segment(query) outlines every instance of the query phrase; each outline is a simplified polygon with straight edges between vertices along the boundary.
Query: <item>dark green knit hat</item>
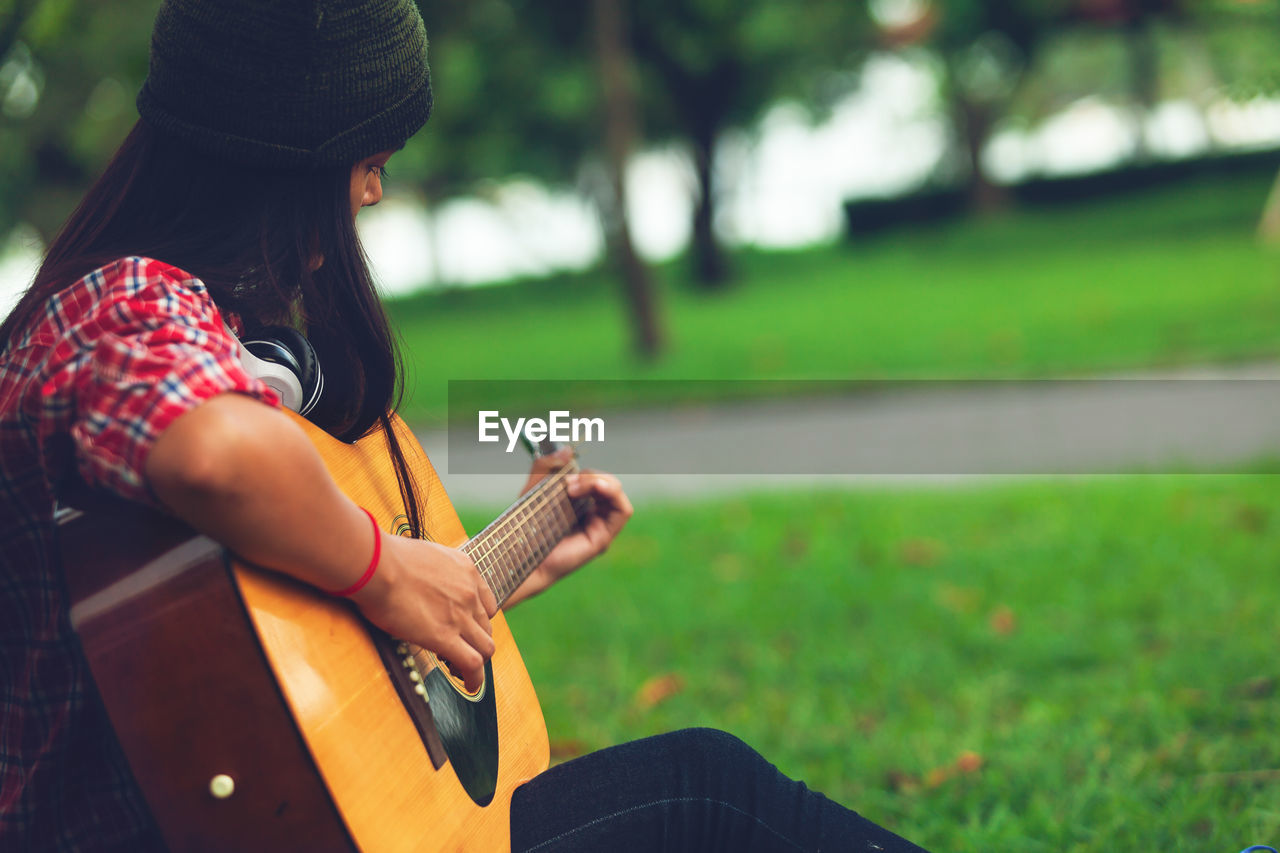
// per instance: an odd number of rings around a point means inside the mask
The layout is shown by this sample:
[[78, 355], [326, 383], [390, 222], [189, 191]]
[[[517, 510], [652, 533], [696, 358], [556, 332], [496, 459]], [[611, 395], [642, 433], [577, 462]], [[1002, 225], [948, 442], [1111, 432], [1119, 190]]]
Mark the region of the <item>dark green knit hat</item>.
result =
[[164, 0], [152, 33], [149, 74], [136, 100], [139, 112], [145, 122], [209, 155], [245, 165], [308, 168], [349, 164], [378, 152], [398, 148], [426, 122], [432, 104], [425, 29], [415, 4], [408, 0]]

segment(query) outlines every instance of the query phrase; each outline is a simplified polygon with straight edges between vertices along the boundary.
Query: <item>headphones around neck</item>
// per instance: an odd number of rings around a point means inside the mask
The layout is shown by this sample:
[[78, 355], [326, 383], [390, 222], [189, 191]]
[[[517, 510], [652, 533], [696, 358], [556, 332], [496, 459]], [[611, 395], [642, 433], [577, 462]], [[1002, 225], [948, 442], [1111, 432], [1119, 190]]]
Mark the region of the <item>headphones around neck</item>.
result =
[[323, 398], [324, 380], [315, 351], [303, 335], [293, 328], [281, 326], [266, 326], [255, 330], [241, 342], [228, 327], [228, 332], [236, 339], [241, 362], [248, 373], [276, 391], [280, 397], [282, 405], [304, 417], [309, 417]]

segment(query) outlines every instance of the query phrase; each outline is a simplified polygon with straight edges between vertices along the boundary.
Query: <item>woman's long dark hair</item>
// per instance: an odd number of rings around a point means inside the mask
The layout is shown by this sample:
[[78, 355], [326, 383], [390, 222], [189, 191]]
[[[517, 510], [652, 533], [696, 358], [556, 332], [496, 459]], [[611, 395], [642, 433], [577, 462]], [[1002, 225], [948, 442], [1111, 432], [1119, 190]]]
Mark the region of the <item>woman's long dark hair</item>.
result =
[[313, 345], [325, 376], [325, 404], [315, 420], [336, 437], [349, 442], [380, 426], [386, 433], [413, 535], [422, 535], [421, 511], [410, 469], [388, 420], [403, 394], [403, 368], [397, 347], [371, 279], [350, 206], [351, 164], [320, 171], [260, 169], [230, 164], [200, 154], [139, 121], [50, 246], [33, 283], [0, 328], [2, 350], [52, 296], [91, 271], [120, 257], [137, 255], [167, 262], [202, 279], [221, 312], [238, 314], [247, 326], [280, 324], [298, 327]]

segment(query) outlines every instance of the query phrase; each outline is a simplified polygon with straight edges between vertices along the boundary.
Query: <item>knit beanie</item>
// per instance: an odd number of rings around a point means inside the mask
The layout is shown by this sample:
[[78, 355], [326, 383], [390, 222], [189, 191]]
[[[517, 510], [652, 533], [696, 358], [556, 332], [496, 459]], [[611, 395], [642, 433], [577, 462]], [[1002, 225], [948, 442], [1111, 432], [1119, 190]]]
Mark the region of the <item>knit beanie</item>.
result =
[[231, 162], [263, 167], [312, 168], [350, 164], [380, 151], [397, 149], [426, 122], [432, 103], [424, 25], [413, 0], [165, 0], [157, 16], [151, 42], [149, 72], [136, 103], [142, 119], [159, 131], [177, 137], [203, 153]]

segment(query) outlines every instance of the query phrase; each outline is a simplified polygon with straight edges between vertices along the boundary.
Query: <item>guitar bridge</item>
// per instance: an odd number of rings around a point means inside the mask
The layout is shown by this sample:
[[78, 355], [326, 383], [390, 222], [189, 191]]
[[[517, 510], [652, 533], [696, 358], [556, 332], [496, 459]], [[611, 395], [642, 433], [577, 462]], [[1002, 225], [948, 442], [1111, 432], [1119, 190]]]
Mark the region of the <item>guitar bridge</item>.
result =
[[371, 626], [375, 645], [402, 703], [409, 714], [423, 742], [434, 768], [438, 770], [449, 760], [438, 730], [430, 704], [424, 676], [407, 644]]

